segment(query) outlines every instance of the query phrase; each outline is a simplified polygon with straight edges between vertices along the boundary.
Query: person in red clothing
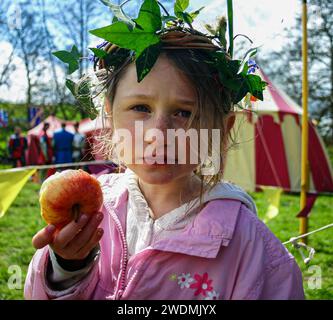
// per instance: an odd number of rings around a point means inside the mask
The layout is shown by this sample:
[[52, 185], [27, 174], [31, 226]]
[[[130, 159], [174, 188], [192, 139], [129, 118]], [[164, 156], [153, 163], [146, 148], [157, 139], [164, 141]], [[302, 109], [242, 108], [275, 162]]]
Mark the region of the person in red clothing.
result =
[[20, 127], [15, 127], [14, 132], [15, 132], [10, 138], [8, 147], [9, 151], [10, 158], [13, 162], [13, 167], [17, 167], [24, 166], [26, 165], [25, 154], [27, 147], [28, 146], [26, 137], [22, 137], [22, 131]]
[[43, 127], [43, 131], [40, 137], [40, 142], [42, 151], [44, 156], [45, 162], [45, 164], [52, 164], [53, 154], [52, 140], [49, 136], [48, 138], [47, 130], [48, 130], [50, 125], [49, 124], [48, 122], [45, 122]]

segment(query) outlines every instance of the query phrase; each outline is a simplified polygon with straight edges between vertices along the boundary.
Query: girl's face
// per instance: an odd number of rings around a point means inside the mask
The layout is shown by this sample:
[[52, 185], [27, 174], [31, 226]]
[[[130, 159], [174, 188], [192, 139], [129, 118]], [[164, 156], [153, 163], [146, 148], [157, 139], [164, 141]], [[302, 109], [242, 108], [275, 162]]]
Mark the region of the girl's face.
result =
[[[126, 69], [118, 84], [112, 106], [113, 126], [115, 132], [119, 129], [125, 129], [131, 133], [132, 147], [132, 161], [125, 163], [127, 167], [134, 171], [141, 180], [150, 184], [161, 184], [168, 183], [177, 179], [188, 177], [197, 166], [197, 164], [190, 164], [190, 153], [189, 142], [180, 147], [186, 152], [186, 164], [178, 164], [178, 146], [177, 139], [172, 143], [175, 148], [175, 153], [170, 157], [175, 160], [175, 164], [150, 164], [146, 162], [145, 154], [140, 151], [136, 140], [141, 138], [136, 136], [135, 123], [139, 124], [142, 128], [141, 144], [144, 150], [156, 150], [150, 153], [154, 156], [163, 149], [166, 158], [167, 153], [167, 149], [171, 147], [170, 141], [167, 141], [167, 129], [185, 129], [192, 112], [197, 108], [197, 99], [195, 90], [189, 81], [163, 54], [158, 60], [148, 75], [139, 84], [137, 81], [136, 69], [133, 63]], [[149, 137], [146, 136], [147, 130], [151, 132], [158, 131], [163, 134], [163, 140], [154, 138], [153, 134]], [[136, 163], [143, 160], [142, 164]]]

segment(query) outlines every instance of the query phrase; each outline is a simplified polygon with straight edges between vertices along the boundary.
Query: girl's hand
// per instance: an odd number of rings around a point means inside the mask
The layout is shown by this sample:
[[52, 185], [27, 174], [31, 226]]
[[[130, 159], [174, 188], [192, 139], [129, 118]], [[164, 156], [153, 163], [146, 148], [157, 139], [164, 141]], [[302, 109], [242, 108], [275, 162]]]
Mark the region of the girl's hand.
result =
[[36, 249], [40, 249], [48, 245], [49, 245], [56, 254], [66, 260], [84, 260], [89, 254], [98, 244], [103, 234], [103, 229], [97, 227], [103, 219], [103, 214], [100, 212], [90, 218], [82, 214], [77, 222], [73, 221], [69, 223], [58, 232], [54, 232], [57, 231], [53, 225], [49, 225], [36, 233], [32, 240], [32, 244]]

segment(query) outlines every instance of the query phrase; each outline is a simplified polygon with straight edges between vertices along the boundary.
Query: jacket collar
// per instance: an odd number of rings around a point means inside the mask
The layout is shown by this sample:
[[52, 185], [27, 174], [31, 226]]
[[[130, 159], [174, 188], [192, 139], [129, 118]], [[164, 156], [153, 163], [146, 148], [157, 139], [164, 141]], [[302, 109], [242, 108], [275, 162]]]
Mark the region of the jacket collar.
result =
[[[180, 253], [207, 258], [215, 258], [220, 250], [221, 246], [228, 246], [233, 236], [236, 225], [239, 212], [242, 203], [236, 200], [222, 199], [209, 201], [206, 205], [197, 215], [191, 224], [185, 227], [185, 229], [178, 234], [156, 242], [151, 245], [152, 249], [164, 251]], [[111, 197], [105, 202], [111, 202], [107, 206], [109, 210], [113, 210], [120, 222], [124, 233], [126, 232], [126, 219], [128, 195], [128, 190], [125, 186], [116, 196]]]

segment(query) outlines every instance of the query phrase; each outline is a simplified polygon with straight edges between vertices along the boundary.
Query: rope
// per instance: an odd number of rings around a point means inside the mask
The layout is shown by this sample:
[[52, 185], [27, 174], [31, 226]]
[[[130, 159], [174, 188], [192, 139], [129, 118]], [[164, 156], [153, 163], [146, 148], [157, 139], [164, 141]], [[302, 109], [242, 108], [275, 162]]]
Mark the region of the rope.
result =
[[[285, 245], [291, 243], [295, 249], [297, 249], [302, 257], [305, 264], [307, 264], [311, 261], [314, 256], [315, 252], [315, 249], [303, 243], [299, 242], [296, 241], [307, 236], [324, 230], [333, 227], [333, 223], [327, 225], [320, 228], [299, 236], [290, 238], [290, 240], [283, 243], [283, 245]], [[303, 251], [301, 250], [305, 250], [309, 253], [307, 257], [305, 256]]]
[[332, 227], [333, 227], [333, 223], [329, 224], [325, 226], [310, 232], [305, 234], [303, 234], [297, 237], [294, 237], [290, 238], [290, 240], [283, 243], [284, 245], [290, 243], [291, 243], [301, 238], [303, 238], [307, 236], [318, 232], [329, 228]]
[[56, 164], [45, 165], [27, 166], [21, 167], [8, 169], [0, 170], [1, 171], [10, 172], [14, 172], [27, 170], [36, 169], [45, 169], [56, 168], [73, 167], [89, 165], [115, 165], [115, 163], [111, 161], [99, 160], [95, 161], [91, 161], [79, 162], [72, 163]]

